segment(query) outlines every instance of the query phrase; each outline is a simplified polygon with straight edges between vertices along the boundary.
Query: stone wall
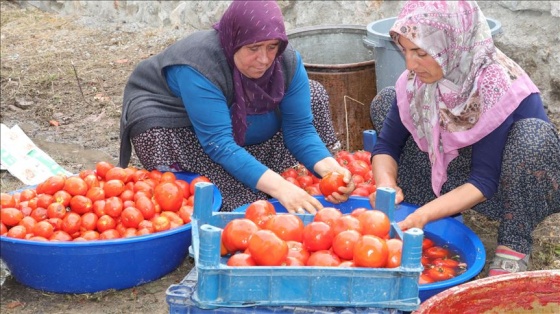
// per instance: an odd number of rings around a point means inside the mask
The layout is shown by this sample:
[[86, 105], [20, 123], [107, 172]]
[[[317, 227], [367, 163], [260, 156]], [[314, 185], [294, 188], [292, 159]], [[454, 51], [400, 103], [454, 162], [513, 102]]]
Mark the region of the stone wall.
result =
[[[553, 112], [560, 112], [560, 1], [479, 1], [480, 6], [487, 17], [498, 20], [501, 24], [501, 33], [494, 37], [497, 46], [525, 69], [541, 89], [546, 106]], [[43, 10], [50, 11], [65, 15], [79, 15], [84, 22], [94, 26], [109, 25], [132, 31], [145, 27], [166, 28], [185, 34], [194, 30], [207, 28], [218, 20], [225, 8], [229, 5], [229, 1], [124, 1], [120, 0], [106, 1], [25, 1], [20, 2], [35, 6]], [[386, 1], [380, 0], [358, 1], [292, 1], [278, 0], [284, 13], [287, 29], [292, 30], [303, 27], [322, 25], [366, 25], [376, 20], [396, 16], [405, 1]]]

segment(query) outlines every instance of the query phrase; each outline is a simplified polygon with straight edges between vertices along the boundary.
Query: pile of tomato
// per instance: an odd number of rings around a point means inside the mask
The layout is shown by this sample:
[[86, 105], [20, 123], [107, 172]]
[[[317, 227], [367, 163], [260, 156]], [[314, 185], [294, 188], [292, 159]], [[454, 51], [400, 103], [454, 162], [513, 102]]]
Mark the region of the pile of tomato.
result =
[[447, 247], [436, 245], [432, 239], [425, 237], [423, 241], [421, 262], [424, 268], [424, 269], [419, 279], [419, 284], [427, 284], [447, 280], [455, 277], [465, 272], [466, 270], [466, 263], [462, 262], [459, 254]]
[[237, 218], [225, 224], [222, 234], [222, 256], [228, 256], [227, 264], [231, 266], [315, 266], [392, 268], [400, 266], [402, 251], [402, 240], [389, 238], [390, 224], [388, 216], [381, 211], [359, 207], [348, 214], [343, 214], [335, 207], [325, 207], [315, 215], [313, 221], [305, 225], [299, 215], [285, 213], [277, 214], [272, 204], [264, 199], [250, 203], [245, 212], [244, 218]]
[[[362, 196], [367, 197], [375, 191], [376, 187], [371, 167], [371, 153], [364, 150], [352, 152], [341, 150], [335, 154], [335, 158], [340, 165], [348, 169], [352, 174], [352, 180], [357, 188], [351, 194], [357, 196]], [[285, 179], [302, 188], [311, 195], [320, 195], [327, 196], [338, 189], [343, 184], [341, 177], [334, 173], [320, 179], [302, 165], [298, 163], [296, 166], [286, 169], [281, 174]]]
[[95, 169], [81, 171], [77, 176], [54, 175], [33, 188], [29, 188], [13, 193], [1, 193], [0, 226], [0, 235], [9, 237], [39, 241], [80, 241], [103, 240], [132, 237], [164, 231], [190, 223], [194, 201], [194, 187], [197, 182], [211, 182], [208, 178], [199, 175], [190, 182], [178, 179], [173, 172], [150, 171], [133, 167], [122, 168], [102, 161], [95, 164]]

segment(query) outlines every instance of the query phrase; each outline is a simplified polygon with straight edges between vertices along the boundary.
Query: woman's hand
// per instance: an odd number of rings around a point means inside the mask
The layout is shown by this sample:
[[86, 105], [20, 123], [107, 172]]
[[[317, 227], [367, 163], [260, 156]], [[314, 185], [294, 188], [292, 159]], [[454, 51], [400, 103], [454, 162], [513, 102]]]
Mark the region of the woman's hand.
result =
[[405, 231], [412, 228], [416, 228], [423, 229], [425, 225], [429, 222], [426, 216], [421, 213], [422, 212], [416, 211], [409, 215], [402, 221], [398, 222], [398, 224], [399, 228], [403, 231]]

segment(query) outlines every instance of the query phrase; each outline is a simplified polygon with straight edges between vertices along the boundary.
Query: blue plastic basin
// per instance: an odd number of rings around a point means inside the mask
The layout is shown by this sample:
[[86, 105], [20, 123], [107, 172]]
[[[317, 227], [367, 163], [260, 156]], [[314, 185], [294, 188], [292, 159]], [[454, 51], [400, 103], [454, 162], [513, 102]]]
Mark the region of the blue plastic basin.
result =
[[[167, 231], [129, 238], [110, 240], [105, 240], [82, 242], [41, 242], [9, 238], [5, 236], [0, 236], [0, 256], [8, 267], [12, 275], [21, 284], [40, 290], [58, 293], [92, 293], [110, 289], [121, 290], [156, 280], [176, 269], [185, 258], [192, 240], [191, 231], [191, 223]], [[215, 186], [214, 193], [213, 211], [219, 211], [222, 201], [222, 197], [219, 191]], [[198, 175], [193, 173], [176, 173], [177, 178], [190, 182]]]
[[[477, 235], [468, 227], [456, 219], [452, 218], [445, 218], [427, 224], [424, 229], [425, 234], [429, 237], [432, 235], [446, 242], [436, 244], [441, 245], [446, 244], [456, 249], [467, 265], [467, 271], [457, 277], [444, 281], [419, 286], [419, 297], [422, 302], [434, 295], [451, 287], [461, 284], [470, 280], [480, 273], [484, 266], [486, 259], [486, 253], [483, 244]], [[342, 213], [349, 213], [353, 210], [360, 207], [372, 208], [367, 198], [353, 196], [346, 202], [339, 204], [334, 204], [325, 200], [323, 196], [315, 196], [325, 206], [338, 208]], [[394, 221], [400, 221], [418, 208], [416, 204], [402, 203], [396, 206], [394, 214]], [[288, 212], [275, 198], [270, 200], [277, 212]], [[235, 211], [245, 211], [249, 203], [236, 209]]]

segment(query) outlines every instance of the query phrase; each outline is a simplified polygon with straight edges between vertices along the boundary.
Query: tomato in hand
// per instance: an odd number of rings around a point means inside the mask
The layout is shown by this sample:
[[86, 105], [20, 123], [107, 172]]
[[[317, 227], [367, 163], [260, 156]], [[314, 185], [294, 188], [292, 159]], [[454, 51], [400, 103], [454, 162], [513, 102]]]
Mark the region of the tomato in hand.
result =
[[286, 242], [278, 237], [273, 231], [262, 229], [255, 232], [250, 238], [247, 249], [258, 266], [280, 266], [287, 258], [289, 250]]
[[330, 172], [323, 177], [319, 182], [319, 188], [322, 194], [326, 197], [331, 196], [334, 192], [338, 192], [339, 188], [346, 186], [346, 183], [343, 181], [344, 175], [338, 172]]

